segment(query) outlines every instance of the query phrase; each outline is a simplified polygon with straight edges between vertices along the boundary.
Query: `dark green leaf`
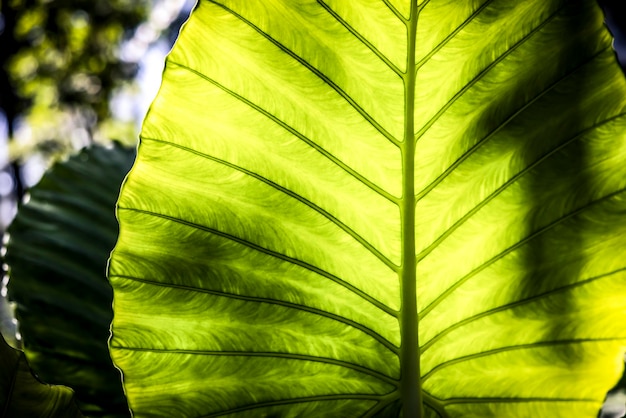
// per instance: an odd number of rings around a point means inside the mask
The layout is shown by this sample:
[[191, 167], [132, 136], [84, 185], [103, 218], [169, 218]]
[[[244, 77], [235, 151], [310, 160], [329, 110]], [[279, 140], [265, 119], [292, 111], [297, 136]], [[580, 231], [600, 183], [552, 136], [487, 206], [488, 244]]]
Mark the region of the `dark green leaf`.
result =
[[48, 385], [39, 381], [32, 373], [26, 360], [24, 353], [9, 346], [0, 334], [0, 418], [22, 418], [26, 417], [39, 418], [79, 418], [83, 416], [72, 399], [73, 395], [72, 391], [65, 387]]
[[55, 165], [30, 192], [30, 200], [19, 208], [18, 214], [8, 231], [10, 237], [6, 259], [10, 267], [9, 298], [17, 303], [16, 311], [28, 361], [38, 375], [47, 382], [71, 386], [76, 392], [76, 399], [83, 412], [90, 416], [129, 416], [126, 400], [122, 391], [119, 371], [114, 368], [108, 350], [109, 325], [112, 318], [112, 290], [105, 277], [107, 258], [115, 243], [117, 229], [114, 208], [120, 185], [133, 160], [134, 151], [117, 146], [108, 149], [97, 146], [85, 150], [65, 162]]

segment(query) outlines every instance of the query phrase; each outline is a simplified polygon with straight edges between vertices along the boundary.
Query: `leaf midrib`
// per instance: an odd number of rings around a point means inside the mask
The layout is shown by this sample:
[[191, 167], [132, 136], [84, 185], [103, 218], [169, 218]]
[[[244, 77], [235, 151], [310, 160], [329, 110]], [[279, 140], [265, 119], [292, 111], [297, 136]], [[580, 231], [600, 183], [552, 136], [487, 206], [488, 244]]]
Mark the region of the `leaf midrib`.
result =
[[400, 356], [401, 380], [400, 393], [404, 418], [423, 418], [423, 396], [421, 386], [420, 354], [419, 349], [416, 264], [415, 211], [416, 207], [415, 202], [414, 182], [415, 176], [415, 152], [414, 127], [415, 119], [414, 114], [416, 81], [415, 60], [415, 48], [418, 18], [419, 12], [417, 0], [412, 0], [411, 5], [409, 20], [404, 22], [407, 28], [407, 73], [403, 75], [405, 106], [404, 122], [404, 139], [400, 147], [402, 162], [402, 199], [400, 205], [401, 233], [402, 246], [401, 255], [401, 268], [399, 272], [401, 306], [400, 311], [400, 333], [401, 339]]

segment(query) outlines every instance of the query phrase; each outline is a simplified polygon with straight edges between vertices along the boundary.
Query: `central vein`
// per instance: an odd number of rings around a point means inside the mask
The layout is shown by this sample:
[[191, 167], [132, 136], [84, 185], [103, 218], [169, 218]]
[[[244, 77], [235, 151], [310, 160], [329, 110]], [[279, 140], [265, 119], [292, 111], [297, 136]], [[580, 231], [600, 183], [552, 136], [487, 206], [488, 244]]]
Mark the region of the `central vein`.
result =
[[401, 146], [402, 159], [403, 163], [402, 198], [400, 209], [402, 226], [402, 266], [400, 272], [402, 302], [400, 316], [401, 345], [400, 350], [401, 378], [401, 396], [404, 418], [423, 418], [422, 394], [420, 380], [419, 348], [418, 339], [418, 321], [416, 288], [415, 213], [414, 173], [414, 156], [415, 152], [414, 127], [415, 65], [415, 44], [417, 25], [417, 0], [412, 0], [410, 17], [407, 23], [407, 70], [403, 76], [405, 105], [404, 125], [404, 140]]

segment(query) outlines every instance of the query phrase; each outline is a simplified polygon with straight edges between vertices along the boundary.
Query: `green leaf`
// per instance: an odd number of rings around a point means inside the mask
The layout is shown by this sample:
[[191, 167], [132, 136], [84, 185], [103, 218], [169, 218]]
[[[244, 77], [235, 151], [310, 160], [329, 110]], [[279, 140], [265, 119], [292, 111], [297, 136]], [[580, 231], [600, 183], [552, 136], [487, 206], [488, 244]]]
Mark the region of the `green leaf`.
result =
[[78, 418], [83, 416], [72, 399], [73, 393], [69, 388], [44, 384], [36, 379], [33, 375], [25, 358], [24, 353], [9, 346], [0, 334], [0, 417], [5, 418], [30, 417], [51, 418]]
[[387, 416], [420, 417], [595, 417], [607, 391], [620, 377], [625, 346], [626, 279], [626, 83], [616, 61], [600, 10], [593, 0], [479, 1], [265, 1], [201, 0], [167, 60], [162, 87], [144, 123], [138, 158], [117, 201], [121, 232], [110, 262], [109, 276], [114, 289], [112, 356], [124, 375], [124, 384], [134, 416], [245, 417], [356, 417]]
[[83, 412], [90, 416], [129, 417], [128, 406], [122, 390], [119, 371], [113, 366], [108, 350], [109, 327], [113, 314], [111, 306], [113, 295], [105, 276], [107, 259], [115, 243], [118, 229], [114, 213], [114, 207], [122, 180], [130, 168], [135, 152], [117, 145], [111, 149], [96, 146], [84, 150], [64, 162], [56, 164], [31, 191], [28, 203], [21, 205], [8, 231], [10, 237], [5, 260], [10, 268], [9, 297], [16, 302], [16, 313], [24, 343], [26, 356], [34, 371], [47, 382], [71, 386], [76, 392], [76, 399]]

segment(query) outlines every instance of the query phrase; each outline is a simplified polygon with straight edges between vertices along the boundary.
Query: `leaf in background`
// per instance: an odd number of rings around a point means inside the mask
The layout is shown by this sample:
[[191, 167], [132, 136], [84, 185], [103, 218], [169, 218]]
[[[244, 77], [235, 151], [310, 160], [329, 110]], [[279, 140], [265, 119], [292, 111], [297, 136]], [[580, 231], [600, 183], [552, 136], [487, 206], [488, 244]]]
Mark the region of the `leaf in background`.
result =
[[134, 416], [243, 417], [324, 417], [397, 416], [402, 408], [404, 417], [595, 417], [605, 395], [620, 376], [625, 345], [626, 249], [626, 82], [617, 64], [600, 10], [593, 0], [381, 1], [200, 1], [167, 61], [163, 84], [144, 124], [138, 158], [119, 199], [120, 236], [108, 270], [115, 293], [112, 356], [123, 372], [125, 387]]
[[56, 164], [30, 192], [30, 201], [19, 208], [18, 213], [8, 230], [10, 237], [5, 261], [10, 267], [9, 298], [16, 302], [16, 312], [27, 358], [34, 371], [46, 382], [70, 386], [75, 390], [77, 403], [87, 416], [129, 416], [128, 406], [122, 390], [119, 371], [112, 364], [107, 345], [112, 317], [112, 290], [105, 277], [107, 258], [116, 241], [117, 227], [114, 209], [120, 185], [134, 158], [134, 151], [117, 145], [111, 149], [96, 146], [84, 150], [67, 161]]
[[26, 360], [24, 353], [9, 346], [0, 334], [0, 417], [5, 418], [35, 417], [42, 418], [78, 418], [83, 416], [72, 399], [73, 394], [71, 390], [65, 387], [47, 385], [37, 380], [33, 375]]

